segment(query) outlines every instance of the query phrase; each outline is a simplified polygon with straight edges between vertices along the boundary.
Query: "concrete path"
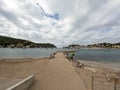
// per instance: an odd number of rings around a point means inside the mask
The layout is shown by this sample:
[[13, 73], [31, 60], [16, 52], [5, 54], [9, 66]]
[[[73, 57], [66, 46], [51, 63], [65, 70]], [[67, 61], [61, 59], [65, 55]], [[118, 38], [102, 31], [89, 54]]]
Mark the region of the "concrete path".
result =
[[[73, 66], [71, 64], [65, 57], [62, 53], [58, 53], [53, 60], [52, 58], [51, 60], [46, 66], [43, 70], [43, 71], [40, 77], [41, 78], [40, 81], [40, 86], [38, 87], [41, 87], [37, 90], [86, 90], [85, 86], [82, 81], [78, 75], [75, 71]], [[35, 89], [34, 87], [33, 89]]]
[[11, 78], [3, 77], [0, 76], [0, 90], [6, 90], [4, 89], [8, 88], [22, 80], [22, 79], [15, 78]]

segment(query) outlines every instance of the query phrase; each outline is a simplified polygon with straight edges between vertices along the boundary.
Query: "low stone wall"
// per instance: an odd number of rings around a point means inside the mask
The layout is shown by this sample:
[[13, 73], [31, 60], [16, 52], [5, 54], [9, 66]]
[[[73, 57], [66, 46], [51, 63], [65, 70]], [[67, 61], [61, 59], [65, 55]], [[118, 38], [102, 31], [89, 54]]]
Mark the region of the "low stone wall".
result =
[[7, 89], [5, 90], [27, 90], [33, 82], [34, 80], [34, 75], [32, 75], [28, 77], [14, 85]]

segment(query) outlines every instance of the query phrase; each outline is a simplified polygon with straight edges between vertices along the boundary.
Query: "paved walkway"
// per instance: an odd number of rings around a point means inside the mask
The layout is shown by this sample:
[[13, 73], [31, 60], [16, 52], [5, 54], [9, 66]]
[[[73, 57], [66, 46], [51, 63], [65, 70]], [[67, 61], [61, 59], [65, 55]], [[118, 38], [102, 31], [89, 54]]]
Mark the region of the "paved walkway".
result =
[[38, 87], [41, 87], [37, 90], [86, 90], [86, 89], [82, 81], [75, 71], [73, 66], [71, 64], [65, 57], [62, 53], [57, 53], [59, 54], [56, 54], [55, 58], [50, 61], [43, 70], [43, 71], [40, 77], [41, 78], [40, 81], [40, 86]]

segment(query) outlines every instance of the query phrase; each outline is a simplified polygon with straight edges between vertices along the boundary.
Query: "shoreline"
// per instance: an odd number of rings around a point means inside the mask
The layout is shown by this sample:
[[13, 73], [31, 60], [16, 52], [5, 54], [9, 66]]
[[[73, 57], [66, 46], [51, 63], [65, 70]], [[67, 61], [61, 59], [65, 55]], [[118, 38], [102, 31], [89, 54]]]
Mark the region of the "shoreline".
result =
[[3, 61], [13, 61], [17, 62], [21, 61], [25, 62], [23, 61], [28, 61], [39, 60], [50, 59], [54, 58], [54, 57], [56, 53], [52, 53], [51, 55], [47, 56], [35, 57], [23, 57], [11, 58], [0, 58], [0, 62]]
[[[93, 60], [75, 60], [82, 63], [88, 66], [95, 68], [101, 68], [101, 67], [109, 69], [113, 69], [119, 71], [120, 69], [120, 62], [108, 62]], [[22, 62], [24, 62], [29, 61], [27, 62], [32, 61], [39, 60], [50, 59], [51, 56], [43, 56], [39, 57], [27, 57], [23, 58], [25, 57], [22, 57], [18, 58], [20, 57], [16, 58], [0, 58], [0, 62], [19, 62], [17, 63]], [[51, 55], [53, 55], [52, 53]]]
[[8, 62], [7, 61], [9, 62], [10, 61], [20, 62], [19, 61], [25, 62], [23, 61], [29, 61], [40, 60], [49, 59], [51, 57], [49, 56], [44, 56], [40, 57], [32, 57], [28, 58], [30, 57], [26, 58], [28, 57], [24, 58], [20, 57], [22, 58], [0, 58], [0, 62], [4, 61]]
[[[75, 70], [80, 77], [84, 83], [88, 90], [92, 90], [93, 87], [96, 90], [112, 90], [112, 88], [116, 86], [113, 85], [116, 85], [114, 84], [115, 82], [115, 78], [118, 82], [115, 83], [117, 83], [116, 87], [117, 89], [118, 90], [120, 89], [120, 64], [118, 64], [119, 68], [117, 66], [116, 68], [113, 66], [111, 66], [112, 64], [97, 62], [93, 61], [79, 60], [78, 62], [76, 61], [71, 62], [73, 66], [75, 69]], [[79, 63], [80, 61], [80, 66], [76, 63]], [[105, 89], [100, 89], [102, 88], [107, 88]], [[94, 81], [94, 85], [93, 83]]]
[[[120, 70], [120, 62], [108, 62], [93, 60], [75, 60], [77, 61], [91, 67], [96, 68], [102, 68], [100, 67], [104, 68], [111, 69], [118, 71]], [[16, 58], [0, 58], [0, 62], [17, 62], [15, 63], [19, 62], [17, 63], [22, 62], [24, 62], [29, 61], [27, 62], [31, 61], [40, 60], [50, 59], [51, 56], [43, 56], [39, 57], [27, 57], [23, 58], [25, 57], [22, 57], [18, 58], [20, 57]], [[52, 53], [51, 55], [53, 55]]]
[[[34, 82], [30, 87], [29, 89], [32, 90], [40, 90], [38, 89], [44, 90], [45, 87], [46, 89], [47, 90], [69, 90], [67, 89], [65, 88], [71, 88], [70, 90], [78, 90], [78, 88], [83, 90], [87, 90], [82, 88], [85, 88], [84, 87], [84, 85], [81, 80], [77, 74], [74, 70], [74, 68], [71, 64], [65, 57], [63, 54], [64, 53], [59, 53], [54, 57], [56, 58], [48, 59], [39, 60], [39, 59], [32, 62], [31, 61], [25, 62], [20, 63], [19, 61], [15, 63], [13, 62], [7, 62], [9, 61], [3, 62], [5, 61], [0, 62], [0, 69], [1, 75], [0, 73], [1, 80], [0, 78], [0, 83], [3, 83], [3, 84], [0, 85], [0, 88], [3, 90], [7, 88], [15, 82], [17, 82], [17, 79], [21, 79], [28, 76], [32, 74], [32, 75], [36, 76], [34, 78]], [[54, 82], [58, 82], [56, 83], [54, 83]], [[60, 86], [61, 84], [62, 86], [62, 87]], [[65, 77], [67, 78], [64, 78]], [[4, 80], [4, 83], [3, 82]]]
[[[95, 73], [92, 75], [94, 76], [94, 74], [97, 75], [99, 76], [99, 75], [103, 76], [116, 77], [120, 77], [120, 63], [115, 63], [117, 64], [113, 63], [106, 63], [93, 61], [86, 60], [88, 61], [84, 60], [77, 60], [77, 62], [78, 62], [82, 65], [84, 65], [83, 69], [84, 67], [84, 70], [92, 71], [90, 72]], [[78, 69], [80, 69], [77, 65], [77, 63], [75, 62], [73, 62], [73, 66]], [[95, 74], [96, 73], [98, 73], [100, 74]], [[79, 73], [79, 70], [78, 71]]]
[[[12, 82], [16, 82], [19, 79], [23, 78], [32, 74], [36, 75], [35, 76], [35, 83], [32, 85], [30, 90], [40, 90], [38, 89], [42, 87], [40, 87], [42, 83], [41, 80], [43, 80], [43, 83], [45, 79], [46, 81], [46, 77], [50, 80], [50, 79], [50, 75], [54, 75], [55, 73], [56, 81], [60, 83], [58, 79], [62, 80], [57, 76], [56, 75], [58, 71], [60, 72], [58, 73], [62, 75], [58, 76], [60, 77], [65, 74], [68, 77], [70, 75], [66, 70], [63, 75], [63, 71], [62, 73], [61, 69], [64, 70], [69, 69], [71, 73], [71, 69], [65, 64], [66, 61], [71, 66], [69, 67], [73, 68], [74, 73], [77, 73], [79, 76], [81, 78], [88, 89], [91, 89], [91, 76], [95, 75], [100, 76], [109, 76], [116, 77], [118, 72], [118, 76], [120, 77], [120, 69], [116, 70], [111, 66], [110, 65], [112, 64], [109, 64], [98, 62], [86, 60], [79, 60], [81, 64], [84, 64], [84, 68], [81, 68], [76, 66], [76, 62], [70, 62], [70, 63], [66, 59], [64, 55], [60, 54], [56, 56], [54, 57], [56, 58], [45, 57], [41, 58], [35, 57], [37, 58], [16, 58], [9, 60], [9, 58], [7, 59], [0, 60], [0, 73], [1, 71], [0, 79], [2, 84], [2, 81], [6, 80], [7, 81], [3, 84], [5, 85], [12, 80]], [[56, 72], [52, 72], [54, 73], [49, 72], [49, 68], [51, 71], [55, 71]], [[47, 80], [45, 85], [49, 85]], [[66, 69], [62, 68], [65, 67], [66, 67]], [[55, 78], [53, 76], [53, 79], [51, 79], [52, 80]], [[118, 66], [120, 67], [119, 63]], [[52, 65], [50, 64], [53, 63]], [[61, 61], [62, 59], [62, 63]], [[58, 68], [59, 70], [57, 70]], [[42, 78], [44, 77], [44, 79]], [[61, 79], [63, 80], [65, 79]], [[71, 80], [70, 78], [69, 80]], [[63, 81], [62, 83], [64, 83]], [[46, 88], [48, 88], [47, 86]], [[65, 61], [64, 60], [65, 58]]]
[[0, 60], [7, 60], [7, 59], [11, 60], [14, 59], [12, 60], [19, 59], [17, 60], [22, 59], [34, 59], [39, 58], [37, 59], [42, 58], [48, 57], [49, 59], [50, 55], [45, 55], [47, 56], [38, 56], [28, 57], [30, 56], [26, 57], [0, 57]]
[[109, 62], [99, 61], [85, 60], [77, 60], [77, 61], [88, 65], [93, 67], [98, 68], [103, 67], [104, 68], [115, 69], [119, 71], [120, 69], [120, 62]]

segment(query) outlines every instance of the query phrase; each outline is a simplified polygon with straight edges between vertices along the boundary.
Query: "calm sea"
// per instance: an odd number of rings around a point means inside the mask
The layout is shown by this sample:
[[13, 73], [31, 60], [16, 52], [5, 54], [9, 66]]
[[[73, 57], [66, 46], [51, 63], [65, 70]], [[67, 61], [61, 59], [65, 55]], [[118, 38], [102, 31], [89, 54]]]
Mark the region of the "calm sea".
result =
[[119, 62], [120, 64], [120, 49], [77, 49], [77, 51], [74, 58], [78, 60], [89, 60], [93, 61], [108, 62]]
[[[75, 58], [74, 56], [75, 59], [88, 60], [96, 61], [107, 62], [120, 62], [120, 49], [73, 49], [77, 51], [75, 54]], [[0, 58], [25, 58], [38, 57], [49, 56], [53, 53], [57, 51], [61, 51], [65, 49], [49, 49], [33, 48], [22, 49], [14, 48], [16, 49], [6, 48], [0, 48]]]
[[49, 56], [53, 53], [59, 50], [60, 49], [51, 49], [37, 48], [25, 48], [27, 49], [17, 48], [13, 49], [9, 48], [0, 48], [0, 58], [26, 58], [39, 57]]

